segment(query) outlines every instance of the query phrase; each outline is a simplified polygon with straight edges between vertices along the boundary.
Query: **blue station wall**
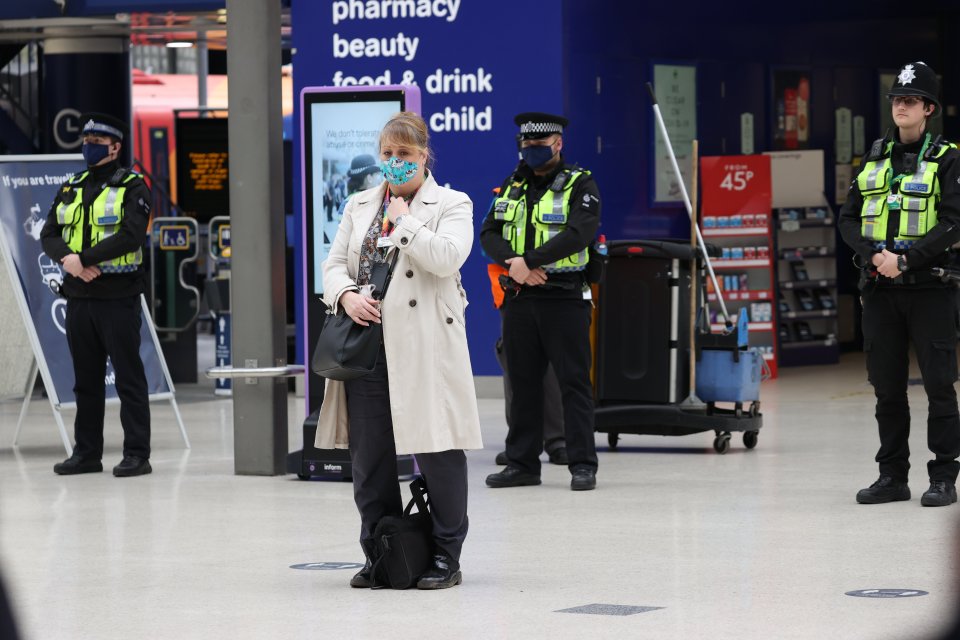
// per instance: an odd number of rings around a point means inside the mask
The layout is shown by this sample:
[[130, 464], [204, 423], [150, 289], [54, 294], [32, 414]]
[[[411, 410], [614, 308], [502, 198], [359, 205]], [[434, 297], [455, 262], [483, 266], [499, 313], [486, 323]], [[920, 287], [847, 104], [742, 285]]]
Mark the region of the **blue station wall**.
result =
[[[428, 3], [432, 15], [383, 19], [350, 11], [350, 7], [382, 6], [378, 3], [342, 2], [294, 2], [292, 6], [295, 96], [306, 86], [341, 86], [353, 83], [374, 84], [417, 83], [422, 95], [422, 113], [430, 127], [435, 160], [434, 174], [440, 183], [467, 193], [473, 202], [476, 234], [492, 199], [492, 189], [500, 185], [518, 162], [513, 115], [527, 110], [561, 111], [563, 107], [561, 51], [562, 9], [560, 0], [514, 0], [510, 2], [440, 1]], [[461, 271], [468, 296], [467, 323], [473, 367], [477, 375], [499, 375], [493, 349], [500, 332], [499, 314], [494, 310], [486, 264], [477, 239], [470, 257]], [[299, 103], [295, 115], [295, 210], [301, 213]], [[511, 37], [516, 29], [504, 27], [507, 9], [511, 25], [536, 22], [536, 33]], [[533, 54], [543, 65], [526, 62]], [[300, 299], [295, 317], [301, 317]]]
[[[434, 131], [438, 179], [468, 193], [474, 202], [477, 228], [490, 201], [490, 191], [517, 162], [512, 115], [528, 109], [559, 110], [572, 119], [565, 138], [566, 158], [594, 171], [603, 199], [602, 231], [609, 239], [689, 237], [689, 224], [682, 206], [655, 206], [651, 203], [653, 114], [644, 84], [652, 79], [652, 64], [694, 64], [697, 68], [697, 122], [701, 156], [740, 153], [740, 113], [754, 113], [755, 153], [772, 149], [772, 73], [779, 69], [802, 69], [811, 75], [809, 148], [825, 149], [827, 196], [833, 198], [834, 111], [843, 106], [864, 117], [867, 142], [879, 136], [881, 100], [877, 74], [922, 59], [944, 76], [944, 106], [960, 102], [960, 63], [947, 45], [946, 35], [960, 30], [958, 9], [911, 7], [909, 18], [900, 19], [895, 3], [871, 3], [871, 18], [858, 15], [855, 9], [816, 1], [789, 22], [739, 4], [736, 13], [724, 4], [699, 0], [653, 10], [645, 3], [569, 0], [461, 1], [456, 19], [340, 20], [334, 25], [333, 2], [293, 1], [294, 82], [298, 93], [305, 86], [333, 84], [339, 75], [381, 77], [389, 70], [391, 82], [403, 81], [406, 70], [421, 87], [425, 117], [465, 106], [493, 110], [490, 130]], [[499, 331], [499, 318], [491, 304], [485, 261], [477, 245], [462, 274], [470, 299], [468, 328], [475, 375], [499, 375], [492, 348]], [[391, 38], [399, 33], [420, 39], [415, 57], [407, 58], [337, 57], [336, 38]], [[425, 83], [435, 71], [475, 73], [480, 66], [491, 75], [492, 91], [482, 94], [433, 93]], [[955, 140], [959, 123], [955, 111], [944, 118], [944, 132]], [[293, 189], [299, 210], [300, 182]]]

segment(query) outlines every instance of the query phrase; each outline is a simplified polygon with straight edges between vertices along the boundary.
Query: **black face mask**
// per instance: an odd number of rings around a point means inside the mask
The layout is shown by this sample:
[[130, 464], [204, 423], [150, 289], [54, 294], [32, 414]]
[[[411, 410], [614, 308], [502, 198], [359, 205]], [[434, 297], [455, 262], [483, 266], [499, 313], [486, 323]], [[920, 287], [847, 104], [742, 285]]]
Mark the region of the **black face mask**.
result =
[[82, 148], [82, 154], [88, 166], [95, 166], [101, 161], [109, 155], [109, 144], [83, 143]]
[[552, 146], [530, 146], [521, 148], [521, 156], [525, 163], [533, 169], [537, 169], [549, 163], [553, 158], [555, 154], [553, 150]]

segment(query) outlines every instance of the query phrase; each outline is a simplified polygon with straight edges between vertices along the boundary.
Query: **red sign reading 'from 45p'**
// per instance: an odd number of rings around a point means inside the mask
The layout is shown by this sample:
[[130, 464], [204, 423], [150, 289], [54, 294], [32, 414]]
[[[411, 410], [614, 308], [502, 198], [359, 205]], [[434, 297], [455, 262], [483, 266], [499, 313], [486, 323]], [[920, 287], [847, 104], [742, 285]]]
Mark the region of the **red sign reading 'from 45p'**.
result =
[[702, 214], [718, 216], [725, 215], [769, 213], [771, 209], [772, 196], [770, 158], [764, 155], [742, 155], [738, 156], [701, 157], [701, 172]]

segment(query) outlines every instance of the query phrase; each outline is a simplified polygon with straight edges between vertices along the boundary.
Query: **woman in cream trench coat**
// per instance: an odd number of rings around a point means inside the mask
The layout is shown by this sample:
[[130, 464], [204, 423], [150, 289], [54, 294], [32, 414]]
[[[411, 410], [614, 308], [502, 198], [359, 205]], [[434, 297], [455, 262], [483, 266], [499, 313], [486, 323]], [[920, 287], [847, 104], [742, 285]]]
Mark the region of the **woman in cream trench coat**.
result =
[[[390, 402], [397, 453], [401, 454], [482, 448], [477, 404], [465, 328], [466, 295], [460, 283], [459, 270], [469, 253], [473, 240], [472, 204], [466, 194], [439, 186], [431, 175], [427, 178], [410, 205], [410, 211], [391, 236], [400, 253], [386, 299], [382, 302], [384, 343], [390, 374]], [[373, 218], [380, 215], [387, 182], [378, 187], [356, 194], [350, 200], [324, 268], [324, 302], [336, 313], [340, 294], [356, 286], [361, 241]], [[348, 448], [348, 419], [343, 382], [328, 379], [317, 429], [316, 448]]]
[[[417, 584], [421, 588], [444, 588], [460, 582], [459, 551], [466, 533], [466, 461], [462, 450], [482, 448], [478, 411], [465, 327], [466, 295], [460, 283], [459, 270], [467, 258], [473, 243], [472, 203], [465, 194], [439, 186], [425, 167], [429, 152], [426, 126], [418, 116], [401, 112], [390, 121], [380, 136], [381, 162], [392, 157], [418, 160], [415, 174], [398, 186], [387, 181], [375, 188], [355, 194], [348, 203], [323, 271], [324, 302], [336, 313], [348, 292], [356, 292], [362, 248], [369, 230], [385, 218], [387, 189], [394, 195], [416, 194], [398, 217], [391, 204], [389, 219], [398, 221], [389, 236], [393, 246], [385, 250], [388, 261], [399, 252], [391, 283], [379, 308], [383, 329], [383, 351], [389, 399], [388, 418], [349, 415], [348, 394], [357, 382], [327, 381], [318, 424], [316, 446], [325, 449], [350, 447], [354, 470], [355, 498], [361, 514], [361, 542], [369, 563], [373, 550], [370, 535], [379, 517], [398, 514], [402, 508], [396, 471], [384, 472], [380, 460], [400, 454], [415, 454], [430, 494], [436, 547], [433, 569]], [[351, 586], [368, 586], [369, 572], [360, 571]], [[395, 450], [384, 451], [391, 424]], [[366, 413], [370, 402], [352, 405]], [[363, 377], [364, 395], [371, 383]]]

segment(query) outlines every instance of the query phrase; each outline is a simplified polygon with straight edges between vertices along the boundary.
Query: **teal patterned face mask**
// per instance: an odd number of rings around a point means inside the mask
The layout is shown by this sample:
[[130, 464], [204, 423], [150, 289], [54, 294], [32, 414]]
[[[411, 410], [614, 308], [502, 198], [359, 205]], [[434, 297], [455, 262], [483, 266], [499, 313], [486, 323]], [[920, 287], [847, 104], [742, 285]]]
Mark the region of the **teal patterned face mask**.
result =
[[386, 181], [394, 185], [401, 185], [407, 183], [417, 172], [419, 168], [419, 164], [414, 162], [410, 162], [397, 157], [393, 157], [379, 162], [379, 167]]

